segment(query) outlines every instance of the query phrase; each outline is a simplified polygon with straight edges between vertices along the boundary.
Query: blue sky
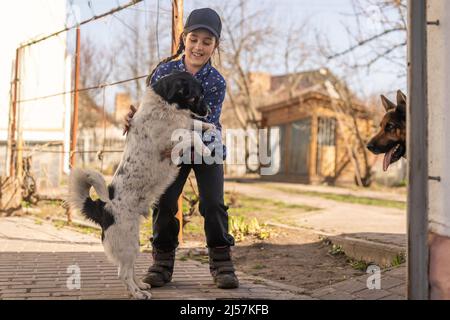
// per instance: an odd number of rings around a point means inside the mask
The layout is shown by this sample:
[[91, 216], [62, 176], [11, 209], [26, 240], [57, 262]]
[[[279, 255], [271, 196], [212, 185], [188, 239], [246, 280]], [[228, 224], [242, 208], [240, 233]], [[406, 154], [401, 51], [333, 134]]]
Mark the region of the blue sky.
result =
[[[287, 30], [291, 24], [299, 24], [308, 19], [309, 30], [314, 30], [327, 35], [332, 47], [338, 51], [346, 48], [349, 44], [349, 38], [342, 23], [352, 26], [353, 21], [349, 15], [354, 11], [350, 0], [248, 0], [244, 2], [250, 11], [265, 8], [270, 9], [271, 17], [281, 30]], [[150, 25], [145, 15], [156, 15], [158, 4], [158, 0], [145, 0], [144, 2], [130, 9], [122, 11], [115, 17], [109, 17], [87, 25], [83, 27], [82, 32], [107, 47], [114, 39], [115, 35], [127, 28], [126, 24], [134, 14], [142, 15], [146, 30], [153, 33], [155, 25]], [[352, 78], [352, 87], [362, 95], [366, 96], [372, 93], [390, 92], [397, 88], [406, 89], [406, 78], [398, 78], [399, 69], [380, 70], [375, 68], [369, 72], [363, 72]], [[90, 9], [87, 0], [72, 0], [72, 3], [80, 9], [82, 20], [91, 17], [93, 13], [99, 14], [117, 6], [128, 2], [128, 0], [92, 0]], [[213, 8], [219, 4], [222, 0], [184, 0], [185, 19], [190, 11], [195, 8], [208, 6]], [[170, 21], [171, 0], [159, 0], [159, 8], [160, 26]], [[170, 29], [159, 27], [160, 47], [164, 47], [163, 43], [169, 44]], [[273, 61], [268, 69], [258, 71], [267, 71], [277, 74], [282, 73], [282, 61]], [[328, 66], [331, 70], [339, 73], [338, 68], [331, 62]], [[162, 50], [161, 57], [165, 57], [169, 53]], [[315, 41], [310, 35], [307, 41], [311, 43]], [[286, 36], [281, 31], [280, 37]]]

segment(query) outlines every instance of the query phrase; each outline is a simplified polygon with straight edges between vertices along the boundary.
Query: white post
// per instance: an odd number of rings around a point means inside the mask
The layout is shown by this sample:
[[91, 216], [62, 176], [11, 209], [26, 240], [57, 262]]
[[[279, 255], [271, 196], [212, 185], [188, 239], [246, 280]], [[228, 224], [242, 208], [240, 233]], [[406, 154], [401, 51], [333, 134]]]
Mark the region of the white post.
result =
[[428, 0], [427, 13], [428, 24], [427, 29], [427, 56], [428, 72], [427, 76], [428, 104], [428, 143], [429, 147], [428, 156], [429, 175], [428, 179], [429, 197], [429, 206], [428, 221], [430, 237], [429, 246], [430, 258], [429, 265], [430, 299], [450, 299], [450, 60], [450, 0]]

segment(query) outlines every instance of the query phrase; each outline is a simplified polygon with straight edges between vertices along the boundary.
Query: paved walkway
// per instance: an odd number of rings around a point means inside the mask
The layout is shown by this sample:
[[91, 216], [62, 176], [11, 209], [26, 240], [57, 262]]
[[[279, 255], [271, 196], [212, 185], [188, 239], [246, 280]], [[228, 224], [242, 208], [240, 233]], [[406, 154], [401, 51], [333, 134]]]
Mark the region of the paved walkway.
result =
[[[379, 287], [376, 287], [376, 282], [371, 282], [369, 277], [374, 277], [374, 275], [366, 275], [338, 283], [334, 285], [315, 290], [310, 294], [314, 298], [322, 300], [402, 300], [406, 299], [406, 266], [402, 264], [402, 266], [383, 272], [379, 276]], [[370, 281], [369, 286], [374, 287], [373, 289], [368, 289], [368, 280]]]
[[[0, 299], [130, 299], [123, 285], [117, 278], [117, 269], [107, 261], [98, 239], [66, 229], [58, 229], [47, 223], [38, 223], [28, 218], [0, 218]], [[346, 281], [311, 292], [307, 292], [303, 289], [248, 275], [238, 272], [241, 284], [240, 289], [228, 290], [217, 289], [212, 283], [207, 264], [184, 258], [183, 252], [189, 248], [181, 248], [178, 253], [173, 281], [165, 287], [152, 289], [153, 299], [274, 299], [293, 300], [326, 299], [404, 299], [404, 266], [381, 275], [381, 290], [368, 290], [366, 283], [368, 275]], [[80, 289], [69, 290], [67, 286], [71, 266], [79, 267], [81, 280]], [[150, 253], [141, 253], [138, 259], [136, 270], [138, 275], [143, 275], [151, 260]]]
[[[0, 299], [129, 299], [129, 295], [117, 277], [117, 269], [108, 262], [98, 239], [69, 230], [56, 228], [48, 223], [37, 224], [30, 218], [0, 218]], [[224, 290], [216, 288], [211, 279], [208, 265], [192, 260], [186, 260], [178, 255], [172, 283], [164, 287], [152, 289], [153, 299], [311, 299], [311, 297], [301, 294], [298, 290], [243, 274], [238, 274], [241, 282], [240, 288], [235, 290]], [[81, 273], [81, 289], [72, 290], [67, 289], [67, 280], [71, 275], [70, 266], [79, 266]], [[138, 259], [136, 269], [137, 275], [143, 275], [152, 261], [150, 253], [141, 253]]]

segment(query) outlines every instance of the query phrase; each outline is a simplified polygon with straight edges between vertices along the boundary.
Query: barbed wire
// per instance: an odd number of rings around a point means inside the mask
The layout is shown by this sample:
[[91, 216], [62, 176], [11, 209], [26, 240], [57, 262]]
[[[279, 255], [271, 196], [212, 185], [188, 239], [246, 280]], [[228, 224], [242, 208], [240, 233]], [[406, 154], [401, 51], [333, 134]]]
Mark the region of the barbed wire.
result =
[[[66, 27], [63, 29], [48, 35], [26, 43], [22, 44], [19, 48], [20, 49], [30, 46], [37, 43], [59, 35], [60, 34], [74, 29], [80, 26], [108, 16], [132, 6], [136, 5], [136, 4], [141, 2], [144, 0], [133, 0], [128, 3], [124, 5], [120, 6], [117, 7], [109, 11], [99, 15], [95, 15], [88, 19], [74, 25], [70, 27]], [[93, 12], [92, 7], [91, 10]]]
[[[30, 98], [18, 99], [15, 103], [24, 103], [42, 100], [60, 96], [71, 95], [77, 92], [82, 92], [101, 89], [103, 90], [103, 101], [102, 105], [103, 115], [103, 141], [98, 149], [82, 150], [84, 149], [69, 150], [65, 150], [61, 148], [64, 144], [45, 143], [40, 145], [27, 147], [25, 144], [21, 146], [16, 144], [10, 149], [13, 153], [22, 152], [27, 153], [28, 156], [38, 153], [61, 154], [69, 155], [80, 154], [96, 154], [97, 158], [101, 161], [101, 170], [103, 171], [103, 154], [123, 153], [123, 149], [117, 145], [118, 140], [114, 142], [115, 148], [107, 149], [106, 126], [106, 111], [105, 107], [106, 101], [106, 88], [122, 84], [147, 78], [149, 74], [144, 75], [138, 76], [112, 82], [104, 82], [83, 88], [68, 90], [40, 96], [35, 96]], [[36, 38], [27, 42], [20, 44], [18, 50], [27, 48], [51, 38], [59, 38], [65, 32], [72, 30], [89, 23], [107, 17], [111, 17], [116, 19], [130, 29], [134, 29], [114, 14], [129, 8], [145, 0], [133, 0], [121, 6], [117, 0], [117, 7], [101, 14], [97, 15], [94, 9], [91, 1], [88, 1], [88, 6], [93, 17], [80, 22], [75, 19], [75, 25], [68, 26], [68, 22], [64, 23], [64, 28], [56, 32]], [[159, 0], [157, 14], [165, 14], [165, 12], [161, 12], [159, 6]], [[157, 19], [156, 28], [158, 33], [159, 18]], [[72, 1], [70, 8], [75, 17], [72, 5]], [[155, 13], [154, 11], [146, 10], [142, 11]], [[63, 150], [55, 150], [55, 145], [59, 149]], [[158, 57], [159, 55], [159, 45], [158, 47]]]
[[73, 90], [57, 93], [44, 96], [36, 97], [20, 100], [16, 101], [19, 103], [23, 103], [40, 100], [68, 94], [72, 94], [76, 92], [81, 92], [90, 90], [101, 89], [104, 87], [108, 87], [124, 83], [142, 79], [147, 77], [150, 75], [148, 74], [140, 76], [131, 78], [110, 83], [102, 83], [95, 86], [88, 87], [84, 88], [81, 88], [77, 90]]
[[[95, 154], [102, 153], [122, 153], [124, 149], [120, 150], [117, 150], [113, 149], [109, 150], [105, 149], [91, 150], [78, 150], [72, 151], [52, 150], [45, 150], [37, 148], [12, 148], [13, 151], [30, 152], [37, 153], [35, 152], [44, 153], [52, 153], [59, 154], [76, 153], [80, 154], [87, 153], [97, 153]], [[57, 146], [61, 146], [63, 145], [59, 145]]]

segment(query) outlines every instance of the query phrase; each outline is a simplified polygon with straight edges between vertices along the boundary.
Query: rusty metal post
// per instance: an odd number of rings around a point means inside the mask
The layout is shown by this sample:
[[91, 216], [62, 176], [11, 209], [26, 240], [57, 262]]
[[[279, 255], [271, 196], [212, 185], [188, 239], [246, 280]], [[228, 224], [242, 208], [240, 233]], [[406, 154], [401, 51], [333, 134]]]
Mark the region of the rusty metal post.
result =
[[[172, 45], [171, 49], [172, 55], [176, 53], [178, 48], [180, 36], [183, 30], [183, 0], [172, 0]], [[183, 220], [182, 199], [181, 195], [178, 200], [178, 211], [176, 215], [180, 225], [178, 239], [181, 244], [183, 240]]]
[[16, 126], [17, 108], [19, 93], [19, 80], [20, 52], [20, 48], [16, 48], [16, 55], [14, 72], [13, 89], [13, 98], [10, 113], [10, 118], [9, 133], [7, 149], [8, 154], [9, 170], [9, 175], [14, 178], [16, 171], [15, 161], [16, 149]]
[[73, 168], [75, 164], [75, 151], [77, 143], [78, 118], [78, 105], [79, 95], [78, 91], [79, 87], [80, 60], [80, 29], [79, 26], [76, 30], [76, 44], [75, 67], [74, 91], [73, 104], [73, 116], [71, 137], [70, 156], [70, 167]]
[[171, 50], [172, 54], [175, 54], [178, 48], [180, 35], [183, 31], [183, 0], [173, 0], [172, 3], [172, 45]]
[[[70, 157], [70, 168], [73, 168], [75, 165], [75, 153], [77, 142], [78, 120], [78, 115], [79, 85], [80, 63], [80, 27], [77, 27], [76, 32], [76, 45], [75, 64], [75, 68], [74, 85], [73, 110], [72, 129], [71, 134]], [[67, 213], [67, 219], [68, 223], [72, 223], [72, 215], [70, 209], [71, 208], [67, 208], [66, 215]]]

